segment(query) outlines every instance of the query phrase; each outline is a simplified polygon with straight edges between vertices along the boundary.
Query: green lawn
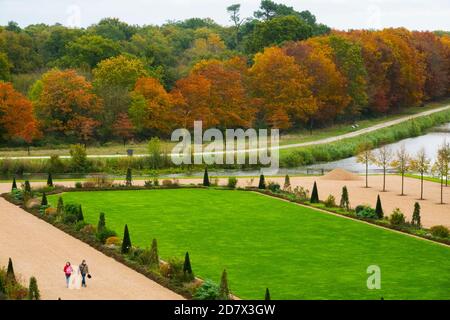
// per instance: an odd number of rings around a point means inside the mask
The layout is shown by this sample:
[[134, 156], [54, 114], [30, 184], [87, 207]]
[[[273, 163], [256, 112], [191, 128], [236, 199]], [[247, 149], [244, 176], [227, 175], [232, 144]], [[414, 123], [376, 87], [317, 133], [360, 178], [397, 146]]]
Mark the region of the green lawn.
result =
[[[157, 238], [161, 257], [165, 259], [174, 256], [183, 257], [185, 252], [189, 251], [194, 271], [198, 276], [218, 282], [223, 269], [227, 268], [231, 290], [239, 297], [253, 299], [263, 299], [265, 290], [268, 286], [274, 299], [387, 299], [450, 299], [450, 248], [362, 223], [313, 210], [251, 192], [204, 189], [177, 189], [167, 190], [72, 192], [63, 195], [65, 202], [82, 203], [85, 220], [96, 225], [100, 211], [106, 212], [107, 225], [122, 235], [124, 223], [128, 224], [133, 244], [148, 248], [152, 238]], [[381, 269], [381, 290], [368, 290], [366, 284], [368, 276], [366, 270], [369, 265], [378, 265]], [[58, 196], [49, 196], [50, 202], [55, 206]]]

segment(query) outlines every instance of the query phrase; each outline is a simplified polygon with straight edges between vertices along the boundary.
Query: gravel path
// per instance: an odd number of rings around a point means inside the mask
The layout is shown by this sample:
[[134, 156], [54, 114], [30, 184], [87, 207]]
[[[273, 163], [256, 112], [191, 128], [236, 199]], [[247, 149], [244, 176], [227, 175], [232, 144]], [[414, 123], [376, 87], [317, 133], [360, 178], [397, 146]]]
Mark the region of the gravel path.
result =
[[[15, 271], [23, 276], [25, 284], [31, 275], [36, 277], [43, 299], [56, 299], [60, 298], [64, 300], [93, 299], [134, 299], [141, 300], [146, 299], [163, 300], [182, 299], [179, 295], [160, 285], [76, 239], [19, 208], [0, 198], [0, 265], [6, 267], [9, 256], [13, 260]], [[65, 278], [62, 270], [66, 261], [70, 261], [77, 266], [82, 259], [86, 259], [92, 276], [86, 289], [70, 290], [65, 287]]]

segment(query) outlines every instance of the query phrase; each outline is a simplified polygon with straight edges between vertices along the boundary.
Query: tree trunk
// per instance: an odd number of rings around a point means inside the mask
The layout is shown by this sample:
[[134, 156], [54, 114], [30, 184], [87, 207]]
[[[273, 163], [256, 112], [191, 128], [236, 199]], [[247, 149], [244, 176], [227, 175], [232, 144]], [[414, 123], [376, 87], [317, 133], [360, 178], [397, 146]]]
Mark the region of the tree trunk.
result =
[[424, 175], [422, 171], [421, 174], [421, 195], [420, 200], [423, 200], [423, 179]]
[[443, 188], [444, 184], [443, 177], [441, 177], [441, 202], [439, 203], [443, 204]]
[[386, 172], [386, 166], [384, 166], [383, 169], [383, 192], [387, 191], [386, 190], [385, 186]]
[[368, 159], [366, 162], [366, 188], [368, 188]]
[[404, 194], [404, 170], [402, 173], [402, 179], [401, 192], [402, 197]]

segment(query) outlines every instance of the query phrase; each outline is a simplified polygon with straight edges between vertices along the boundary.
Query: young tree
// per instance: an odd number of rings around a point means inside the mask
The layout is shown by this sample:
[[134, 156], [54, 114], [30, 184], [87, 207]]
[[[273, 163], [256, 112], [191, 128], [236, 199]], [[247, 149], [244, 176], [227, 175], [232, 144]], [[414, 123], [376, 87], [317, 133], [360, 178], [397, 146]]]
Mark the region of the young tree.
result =
[[11, 189], [12, 191], [17, 190], [17, 185], [15, 176], [13, 177], [12, 188]]
[[190, 259], [189, 254], [190, 253], [186, 252], [185, 257], [183, 268], [183, 272], [186, 279], [186, 280], [190, 280], [190, 281], [194, 279], [194, 276], [192, 271]]
[[375, 212], [378, 218], [378, 219], [382, 219], [384, 215], [384, 213], [382, 207], [380, 196], [378, 194], [377, 199]]
[[102, 211], [99, 216], [99, 219], [97, 227], [97, 232], [99, 233], [103, 232], [106, 228], [106, 222], [105, 215]]
[[16, 279], [14, 271], [13, 263], [11, 258], [9, 258], [8, 263], [6, 277], [7, 281], [12, 282], [10, 283], [15, 283], [16, 281]]
[[415, 202], [414, 207], [414, 209], [411, 222], [414, 226], [415, 225], [419, 227], [421, 226], [421, 218], [420, 214], [421, 208], [419, 203], [417, 202]]
[[155, 239], [153, 239], [150, 251], [150, 266], [159, 267], [159, 258], [157, 244], [157, 240]]
[[392, 162], [393, 154], [391, 150], [388, 146], [384, 145], [378, 151], [375, 156], [374, 160], [375, 164], [383, 169], [383, 187], [382, 191], [385, 192], [386, 190], [386, 172], [391, 162]]
[[125, 146], [127, 141], [133, 137], [133, 132], [134, 128], [132, 123], [129, 117], [126, 113], [120, 113], [115, 121], [112, 126], [113, 132], [115, 136], [122, 139], [123, 143], [124, 147]]
[[391, 168], [392, 166], [397, 172], [397, 173], [401, 174], [401, 196], [405, 195], [404, 192], [404, 176], [408, 171], [410, 167], [410, 157], [408, 153], [404, 144], [396, 151], [395, 157], [391, 164]]
[[359, 163], [365, 164], [365, 187], [368, 188], [368, 170], [369, 164], [374, 162], [374, 157], [372, 151], [373, 145], [369, 142], [362, 142], [357, 148], [357, 156], [356, 161]]
[[341, 198], [340, 203], [340, 207], [348, 211], [350, 207], [349, 198], [348, 190], [346, 186], [344, 186], [343, 185]]
[[48, 175], [47, 184], [47, 186], [51, 187], [55, 186], [53, 184], [53, 181], [51, 171]]
[[132, 172], [131, 168], [129, 168], [127, 169], [126, 178], [126, 186], [131, 187], [132, 185]]
[[40, 292], [38, 288], [37, 281], [37, 280], [34, 276], [30, 278], [30, 279], [28, 291], [28, 300], [40, 300]]
[[425, 148], [421, 148], [413, 159], [411, 159], [410, 164], [411, 170], [418, 172], [421, 176], [421, 193], [420, 200], [423, 200], [424, 178], [424, 174], [428, 172], [430, 168], [430, 161], [427, 157], [426, 155]]
[[313, 189], [311, 195], [310, 203], [318, 203], [320, 202], [319, 199], [318, 191], [316, 182], [314, 182]]
[[229, 300], [230, 298], [230, 293], [228, 283], [227, 275], [227, 271], [225, 269], [222, 274], [221, 279], [220, 285], [218, 298], [221, 300]]
[[239, 4], [234, 4], [227, 7], [227, 12], [230, 16], [230, 21], [234, 23], [235, 33], [235, 47], [238, 47], [239, 43], [239, 33], [241, 26], [248, 19], [241, 19], [240, 16], [240, 11], [241, 5]]
[[262, 174], [261, 173], [259, 180], [258, 189], [264, 190], [265, 188], [266, 190], [265, 176]]
[[124, 234], [122, 243], [121, 252], [123, 254], [128, 254], [132, 246], [131, 241], [127, 224], [126, 224], [124, 228]]
[[286, 175], [285, 178], [283, 189], [286, 190], [290, 188], [291, 186], [290, 179], [289, 175]]
[[45, 191], [42, 196], [41, 205], [42, 206], [47, 206], [48, 204], [48, 202]]
[[269, 293], [269, 288], [266, 288], [265, 297], [264, 301], [265, 300], [267, 301], [271, 300], [270, 291]]
[[440, 179], [440, 203], [442, 204], [444, 203], [443, 198], [443, 193], [444, 179], [448, 176], [449, 166], [449, 150], [446, 144], [446, 142], [444, 142], [442, 146], [438, 149], [437, 154], [437, 158], [432, 168], [433, 173], [438, 175]]
[[61, 196], [58, 198], [57, 209], [57, 213], [58, 215], [62, 215], [64, 212], [64, 202], [62, 197]]

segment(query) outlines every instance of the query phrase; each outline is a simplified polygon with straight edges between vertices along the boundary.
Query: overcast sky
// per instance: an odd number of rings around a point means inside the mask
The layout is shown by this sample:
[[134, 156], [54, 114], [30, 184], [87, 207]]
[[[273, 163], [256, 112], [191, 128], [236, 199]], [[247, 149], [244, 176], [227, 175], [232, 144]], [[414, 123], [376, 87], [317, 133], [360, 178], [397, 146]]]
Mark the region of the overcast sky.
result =
[[[179, 20], [194, 17], [209, 17], [222, 24], [229, 24], [226, 7], [235, 3], [241, 3], [243, 17], [252, 15], [259, 5], [260, 0], [111, 0], [0, 0], [0, 24], [4, 25], [11, 20], [18, 22], [22, 26], [37, 23], [53, 24], [57, 22], [70, 26], [78, 26], [85, 27], [97, 22], [103, 17], [117, 17], [131, 24], [161, 24], [169, 20]], [[283, 3], [293, 7], [298, 10], [309, 10], [316, 15], [318, 21], [337, 29], [362, 28], [404, 27], [416, 30], [450, 30], [450, 0], [319, 0], [280, 0], [275, 2]]]

